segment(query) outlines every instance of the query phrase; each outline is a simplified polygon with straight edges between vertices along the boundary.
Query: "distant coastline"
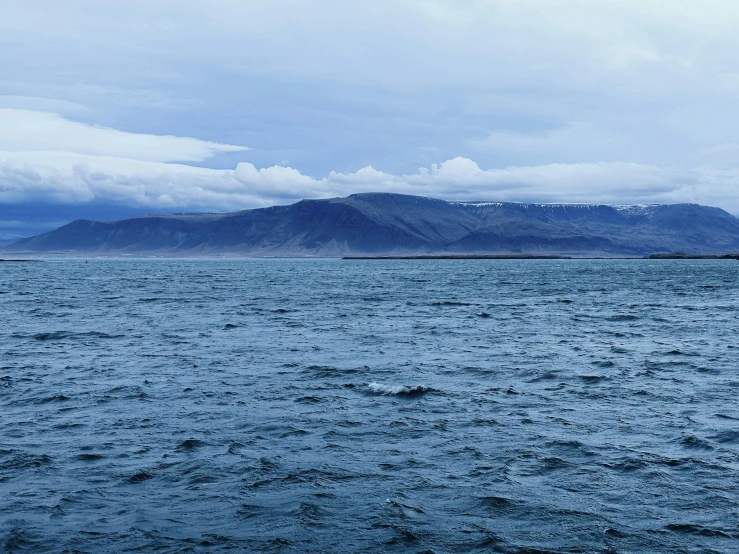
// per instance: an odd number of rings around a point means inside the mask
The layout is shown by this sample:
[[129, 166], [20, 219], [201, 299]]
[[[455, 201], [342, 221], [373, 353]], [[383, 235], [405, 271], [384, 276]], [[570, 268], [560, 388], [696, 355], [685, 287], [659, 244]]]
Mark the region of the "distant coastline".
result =
[[339, 256], [270, 256], [212, 255], [186, 256], [178, 255], [144, 255], [143, 253], [122, 255], [120, 254], [104, 255], [97, 253], [76, 253], [72, 255], [66, 255], [56, 252], [42, 254], [43, 258], [1, 259], [0, 263], [34, 263], [43, 262], [44, 258], [61, 259], [65, 259], [152, 260], [186, 260], [211, 259], [215, 260], [230, 259], [234, 260], [243, 259], [337, 259], [351, 261], [381, 261], [404, 260], [409, 261], [440, 260], [739, 260], [739, 254], [725, 254], [721, 255], [707, 254], [659, 253], [646, 256], [584, 256], [517, 254], [499, 254], [479, 255], [475, 254], [443, 255], [361, 255]]
[[478, 259], [481, 260], [500, 259], [504, 260], [511, 259], [572, 259], [572, 256], [556, 255], [540, 255], [518, 254], [502, 254], [480, 255], [467, 254], [451, 255], [394, 255], [362, 256], [358, 255], [350, 256], [345, 256], [341, 259], [348, 260], [462, 260], [469, 259], [474, 260]]
[[739, 260], [739, 254], [729, 254], [719, 255], [707, 254], [657, 253], [649, 256], [625, 256], [621, 257], [589, 256], [543, 255], [512, 254], [490, 255], [407, 255], [349, 256], [342, 257], [343, 260], [524, 260], [528, 259], [539, 260], [608, 259], [636, 259], [669, 260], [680, 259]]
[[649, 256], [649, 259], [726, 259], [739, 260], [739, 253], [735, 254], [697, 254], [675, 253], [656, 253]]
[[0, 247], [0, 255], [28, 257], [43, 253], [79, 256], [84, 254], [180, 257], [223, 256], [274, 257], [349, 257], [359, 259], [485, 259], [646, 258], [698, 258], [730, 256], [739, 252], [739, 219], [721, 209], [693, 204], [636, 205], [562, 204], [526, 204], [506, 202], [448, 202], [440, 199], [387, 193], [361, 193], [342, 198], [302, 201], [292, 204], [223, 214], [150, 216], [104, 222], [77, 220], [52, 231]]

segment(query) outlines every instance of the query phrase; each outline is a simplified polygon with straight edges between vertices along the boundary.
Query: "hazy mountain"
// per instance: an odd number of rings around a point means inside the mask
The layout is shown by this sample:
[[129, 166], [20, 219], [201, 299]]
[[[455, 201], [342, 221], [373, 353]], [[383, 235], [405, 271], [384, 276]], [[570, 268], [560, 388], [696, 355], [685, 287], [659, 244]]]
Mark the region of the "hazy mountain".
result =
[[14, 242], [21, 239], [53, 230], [65, 224], [78, 219], [94, 218], [100, 220], [108, 220], [137, 217], [149, 214], [151, 210], [121, 206], [111, 204], [93, 203], [77, 205], [73, 204], [68, 205], [64, 204], [44, 203], [39, 202], [15, 204], [0, 202], [0, 243]]
[[643, 255], [657, 252], [724, 253], [739, 251], [739, 219], [720, 209], [692, 204], [612, 206], [600, 205], [532, 204], [485, 202], [449, 202], [430, 198], [384, 193], [368, 193], [326, 200], [304, 200], [294, 204], [225, 214], [146, 216], [109, 222], [78, 220], [52, 231], [19, 241], [4, 248], [8, 252], [186, 255], [271, 255], [332, 256], [350, 254], [507, 253], [591, 255]]

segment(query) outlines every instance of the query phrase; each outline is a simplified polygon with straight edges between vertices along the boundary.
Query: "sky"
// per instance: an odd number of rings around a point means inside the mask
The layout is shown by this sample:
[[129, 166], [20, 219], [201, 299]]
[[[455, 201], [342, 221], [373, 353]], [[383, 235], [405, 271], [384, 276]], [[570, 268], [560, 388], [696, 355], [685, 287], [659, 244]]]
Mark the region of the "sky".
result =
[[487, 0], [125, 0], [0, 0], [0, 240], [29, 235], [75, 218], [110, 219], [146, 213], [229, 211], [372, 191], [407, 193], [453, 200], [602, 203], [606, 204], [699, 202], [739, 213], [739, 5], [735, 0]]

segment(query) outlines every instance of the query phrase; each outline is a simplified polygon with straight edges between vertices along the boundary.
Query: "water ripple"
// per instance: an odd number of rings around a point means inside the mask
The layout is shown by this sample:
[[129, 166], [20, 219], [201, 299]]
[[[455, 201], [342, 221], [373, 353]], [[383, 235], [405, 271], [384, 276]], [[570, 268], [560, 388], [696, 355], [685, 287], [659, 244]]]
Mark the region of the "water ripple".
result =
[[331, 260], [50, 260], [36, 265], [5, 264], [0, 275], [0, 411], [0, 551], [15, 552], [424, 552], [739, 552], [739, 406], [735, 400], [739, 381], [739, 278], [735, 264], [724, 261], [570, 260], [380, 261], [374, 263]]

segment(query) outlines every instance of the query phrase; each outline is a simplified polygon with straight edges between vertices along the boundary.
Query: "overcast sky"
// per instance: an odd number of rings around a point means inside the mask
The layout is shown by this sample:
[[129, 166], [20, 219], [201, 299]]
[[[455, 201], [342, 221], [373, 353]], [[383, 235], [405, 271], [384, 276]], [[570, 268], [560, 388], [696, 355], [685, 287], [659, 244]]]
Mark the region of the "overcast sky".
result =
[[392, 191], [461, 200], [626, 203], [699, 202], [739, 212], [739, 4], [734, 0], [237, 0], [23, 0], [0, 0], [0, 209], [34, 206], [79, 206], [171, 211], [230, 210], [369, 191]]

